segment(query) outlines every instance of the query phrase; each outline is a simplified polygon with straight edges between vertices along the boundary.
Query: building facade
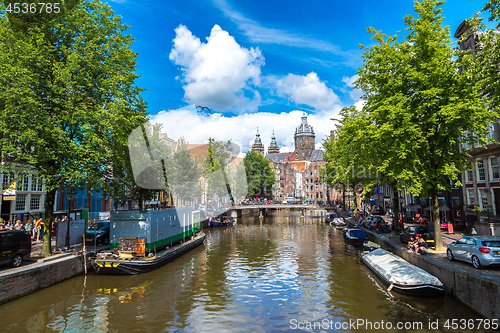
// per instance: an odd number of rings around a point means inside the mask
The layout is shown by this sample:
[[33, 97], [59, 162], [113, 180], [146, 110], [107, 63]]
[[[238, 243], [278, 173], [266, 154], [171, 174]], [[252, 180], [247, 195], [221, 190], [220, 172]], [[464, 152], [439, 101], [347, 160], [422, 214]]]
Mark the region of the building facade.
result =
[[277, 201], [281, 201], [286, 197], [295, 197], [304, 201], [328, 201], [332, 200], [332, 193], [333, 189], [329, 189], [326, 185], [321, 176], [321, 167], [327, 163], [323, 159], [322, 151], [315, 149], [315, 134], [312, 126], [308, 124], [307, 116], [305, 113], [301, 118], [301, 124], [295, 129], [294, 136], [294, 152], [280, 153], [273, 131], [273, 136], [266, 156], [272, 164], [275, 174], [275, 183], [273, 187], [273, 199]]
[[[500, 142], [500, 131], [499, 124], [492, 119], [488, 135], [492, 142], [485, 147], [472, 147], [464, 143], [461, 148], [466, 151], [471, 155], [471, 163], [470, 168], [461, 175], [463, 185], [462, 190], [462, 202], [465, 215], [472, 216], [479, 219], [479, 223], [476, 226], [480, 234], [493, 234], [495, 229], [500, 230], [500, 145], [495, 142]], [[455, 33], [455, 38], [460, 38], [466, 33], [466, 38], [459, 42], [459, 47], [463, 50], [470, 50], [475, 54], [481, 51], [482, 47], [479, 37], [482, 32], [476, 32], [472, 33], [465, 20], [457, 29]]]

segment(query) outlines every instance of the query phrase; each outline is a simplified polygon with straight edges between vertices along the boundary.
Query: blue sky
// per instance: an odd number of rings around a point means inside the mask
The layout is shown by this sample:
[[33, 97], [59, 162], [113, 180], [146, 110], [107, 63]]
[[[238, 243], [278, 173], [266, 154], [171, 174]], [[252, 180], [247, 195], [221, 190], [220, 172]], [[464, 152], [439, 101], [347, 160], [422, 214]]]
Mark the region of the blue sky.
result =
[[[351, 87], [357, 68], [362, 65], [360, 43], [368, 46], [373, 44], [365, 28], [372, 26], [390, 36], [405, 28], [403, 17], [413, 13], [413, 1], [406, 0], [388, 1], [321, 1], [317, 0], [281, 1], [244, 1], [222, 0], [203, 1], [179, 0], [157, 1], [112, 0], [108, 3], [130, 28], [128, 32], [136, 39], [133, 50], [139, 53], [137, 72], [141, 77], [136, 84], [148, 90], [142, 94], [148, 103], [152, 121], [163, 123], [168, 136], [174, 139], [183, 136], [191, 143], [203, 143], [209, 136], [221, 139], [230, 139], [241, 146], [243, 152], [249, 150], [258, 126], [264, 145], [268, 147], [273, 130], [282, 152], [293, 150], [293, 129], [300, 124], [301, 110], [306, 110], [310, 124], [314, 127], [318, 146], [333, 127], [332, 120], [343, 106], [360, 105], [360, 94]], [[450, 0], [442, 6], [445, 25], [449, 26], [452, 36], [460, 23], [481, 9], [486, 0]], [[196, 105], [211, 107], [212, 113], [196, 111]]]

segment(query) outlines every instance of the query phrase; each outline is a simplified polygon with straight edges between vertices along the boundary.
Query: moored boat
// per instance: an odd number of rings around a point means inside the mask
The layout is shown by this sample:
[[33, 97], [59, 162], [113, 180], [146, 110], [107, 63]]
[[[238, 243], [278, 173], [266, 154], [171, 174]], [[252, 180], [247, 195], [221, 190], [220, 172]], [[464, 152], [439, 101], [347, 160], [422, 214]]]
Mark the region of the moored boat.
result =
[[204, 243], [205, 238], [205, 234], [201, 232], [186, 242], [177, 245], [171, 248], [165, 249], [149, 256], [142, 256], [126, 258], [120, 256], [112, 252], [99, 253], [96, 258], [92, 261], [92, 265], [97, 274], [120, 275], [130, 275], [148, 272], [156, 269], [162, 266], [168, 262]]
[[360, 229], [348, 229], [344, 230], [344, 239], [354, 245], [361, 246], [363, 245], [367, 238], [367, 237], [364, 231]]
[[347, 227], [347, 225], [344, 220], [343, 218], [337, 217], [336, 219], [335, 217], [332, 223], [337, 229], [342, 230]]
[[447, 292], [441, 281], [424, 270], [407, 262], [403, 259], [383, 249], [380, 248], [365, 254], [361, 258], [362, 262], [366, 264], [385, 284], [389, 286], [388, 291], [394, 290], [402, 294], [427, 296], [434, 295], [443, 295]]
[[335, 220], [334, 219], [338, 217], [337, 213], [333, 212], [327, 212], [325, 216], [325, 223], [331, 223]]
[[146, 272], [153, 270], [184, 253], [203, 243], [205, 236], [201, 231], [199, 211], [193, 211], [188, 208], [171, 208], [167, 209], [144, 211], [115, 211], [111, 213], [110, 244], [110, 250], [96, 254], [91, 263], [97, 274], [134, 274]]
[[213, 218], [210, 223], [209, 226], [215, 227], [228, 226], [233, 225], [234, 221], [234, 218], [231, 216], [220, 216]]

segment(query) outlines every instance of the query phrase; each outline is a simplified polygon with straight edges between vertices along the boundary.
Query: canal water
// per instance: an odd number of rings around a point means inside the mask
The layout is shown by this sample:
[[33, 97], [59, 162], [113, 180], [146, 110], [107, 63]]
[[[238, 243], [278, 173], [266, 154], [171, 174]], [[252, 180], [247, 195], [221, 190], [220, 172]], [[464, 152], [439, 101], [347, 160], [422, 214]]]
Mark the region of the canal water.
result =
[[[132, 276], [100, 276], [93, 274], [74, 278], [0, 306], [1, 332], [270, 332], [278, 331], [411, 332], [452, 332], [468, 330], [451, 329], [452, 320], [467, 320], [475, 325], [471, 332], [480, 332], [475, 321], [480, 318], [467, 308], [450, 297], [420, 298], [387, 293], [385, 286], [360, 262], [357, 250], [345, 244], [341, 233], [317, 218], [299, 216], [289, 212], [265, 218], [253, 217], [240, 218], [233, 227], [208, 229], [206, 244], [153, 272]], [[444, 327], [450, 323], [450, 331]]]

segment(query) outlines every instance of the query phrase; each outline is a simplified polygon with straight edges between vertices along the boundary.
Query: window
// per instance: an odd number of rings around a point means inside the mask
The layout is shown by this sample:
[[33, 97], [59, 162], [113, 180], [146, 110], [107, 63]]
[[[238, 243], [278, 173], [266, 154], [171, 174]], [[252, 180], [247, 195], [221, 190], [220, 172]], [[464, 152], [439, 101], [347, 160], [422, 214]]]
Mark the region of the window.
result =
[[8, 174], [3, 174], [2, 187], [4, 190], [8, 188], [10, 184], [11, 180], [12, 178], [13, 180], [13, 176]]
[[486, 178], [485, 173], [484, 164], [482, 160], [479, 160], [477, 163], [477, 172], [478, 182], [484, 182]]
[[487, 191], [485, 190], [480, 190], [481, 200], [481, 208], [486, 209], [488, 208], [488, 202]]
[[471, 170], [467, 170], [467, 181], [468, 183], [472, 183], [473, 181], [473, 171]]
[[28, 191], [29, 189], [29, 176], [23, 176], [16, 184], [16, 190], [21, 191]]
[[500, 179], [500, 175], [498, 165], [498, 159], [495, 157], [494, 157], [490, 159], [491, 173], [491, 178], [497, 180], [495, 179]]
[[43, 186], [42, 179], [38, 178], [32, 177], [31, 187], [31, 191], [34, 192], [39, 192], [43, 191]]
[[40, 199], [41, 195], [31, 195], [30, 204], [30, 210], [40, 210]]
[[15, 210], [18, 211], [22, 211], [26, 210], [26, 194], [17, 194], [16, 197]]
[[495, 140], [495, 124], [493, 123], [489, 123], [489, 129], [487, 137], [488, 138], [492, 140]]
[[475, 202], [474, 190], [472, 189], [467, 189], [468, 199], [468, 204], [474, 204]]

